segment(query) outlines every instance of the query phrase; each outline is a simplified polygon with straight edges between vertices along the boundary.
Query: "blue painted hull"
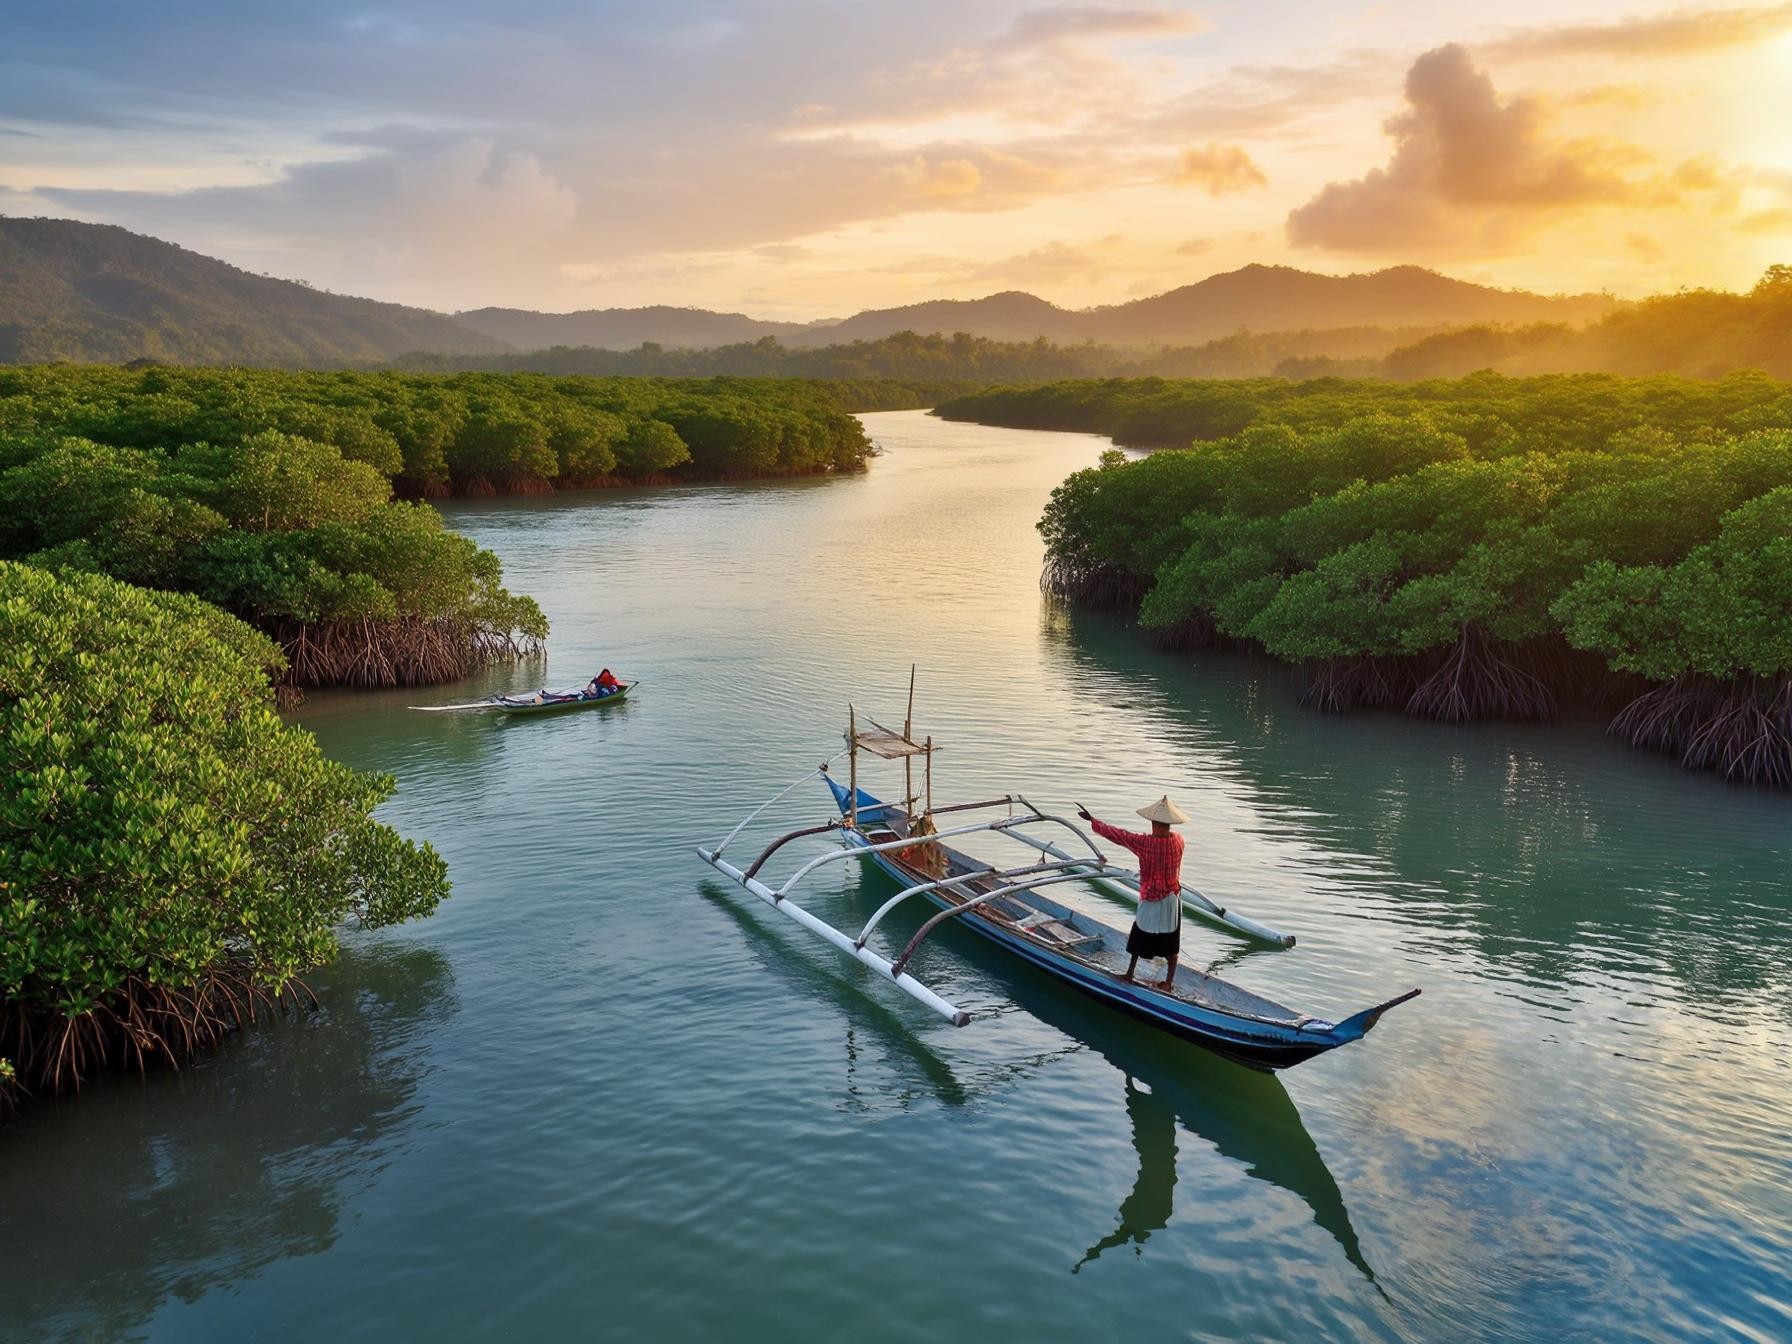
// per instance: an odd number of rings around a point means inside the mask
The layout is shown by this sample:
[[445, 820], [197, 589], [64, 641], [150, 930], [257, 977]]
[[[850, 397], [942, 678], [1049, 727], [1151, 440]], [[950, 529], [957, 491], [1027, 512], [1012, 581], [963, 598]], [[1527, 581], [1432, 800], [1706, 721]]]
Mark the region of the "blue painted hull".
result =
[[[973, 910], [954, 923], [967, 928], [1057, 980], [1142, 1022], [1260, 1069], [1289, 1067], [1359, 1038], [1373, 1025], [1379, 1008], [1337, 1024], [1314, 1021], [1310, 1027], [1259, 1020], [1128, 984], [1115, 975], [1049, 949]], [[871, 859], [904, 888], [930, 880], [928, 874], [907, 867], [889, 853], [871, 854]], [[860, 789], [858, 802], [861, 822], [875, 825], [884, 820], [883, 807], [900, 814], [900, 805], [888, 805]], [[1119, 931], [1030, 893], [1021, 898], [1044, 908], [1062, 908], [1082, 927], [1103, 930], [1118, 939]], [[843, 830], [848, 842], [863, 847], [874, 843], [865, 832], [848, 827]], [[828, 783], [844, 815], [848, 791], [829, 778]], [[939, 908], [952, 909], [956, 902], [940, 893], [925, 896]]]

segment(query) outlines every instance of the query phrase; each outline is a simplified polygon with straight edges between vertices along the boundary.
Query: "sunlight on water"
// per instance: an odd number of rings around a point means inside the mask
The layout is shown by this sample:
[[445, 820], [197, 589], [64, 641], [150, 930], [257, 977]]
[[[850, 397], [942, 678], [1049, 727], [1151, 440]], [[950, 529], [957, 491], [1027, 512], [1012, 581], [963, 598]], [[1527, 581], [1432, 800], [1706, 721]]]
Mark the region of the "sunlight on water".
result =
[[[551, 662], [429, 692], [317, 696], [300, 717], [336, 756], [401, 778], [388, 817], [450, 858], [457, 894], [432, 921], [383, 936], [351, 936], [342, 963], [317, 977], [325, 1012], [246, 1037], [185, 1076], [107, 1086], [32, 1115], [0, 1150], [0, 1337], [637, 1338], [1090, 1339], [1127, 1327], [1147, 1339], [1778, 1339], [1792, 1331], [1791, 815], [1786, 798], [1734, 790], [1607, 742], [1597, 722], [1451, 727], [1302, 711], [1287, 671], [1243, 656], [1164, 656], [1122, 621], [1059, 610], [1040, 598], [1037, 516], [1052, 486], [1106, 445], [1090, 436], [1009, 432], [894, 412], [865, 417], [886, 453], [865, 477], [452, 504], [451, 524], [502, 555], [511, 587], [537, 595], [554, 622]], [[930, 943], [915, 969], [980, 1019], [956, 1031], [711, 874], [690, 851], [838, 748], [847, 702], [896, 723], [911, 661], [920, 664], [916, 728], [938, 738], [940, 802], [1018, 791], [1057, 810], [1079, 801], [1115, 818], [1167, 789], [1191, 815], [1189, 880], [1301, 940], [1295, 951], [1258, 951], [1190, 923], [1189, 959], [1315, 1015], [1336, 1017], [1415, 985], [1426, 990], [1366, 1040], [1276, 1078], [1253, 1073], [1111, 1015], [960, 933]], [[584, 679], [604, 663], [644, 684], [627, 704], [555, 720], [444, 721], [403, 706]], [[895, 888], [871, 872], [817, 885], [816, 913], [853, 927]], [[752, 838], [824, 819], [819, 783], [769, 813]], [[1088, 893], [1076, 902], [1123, 924], [1124, 910]]]

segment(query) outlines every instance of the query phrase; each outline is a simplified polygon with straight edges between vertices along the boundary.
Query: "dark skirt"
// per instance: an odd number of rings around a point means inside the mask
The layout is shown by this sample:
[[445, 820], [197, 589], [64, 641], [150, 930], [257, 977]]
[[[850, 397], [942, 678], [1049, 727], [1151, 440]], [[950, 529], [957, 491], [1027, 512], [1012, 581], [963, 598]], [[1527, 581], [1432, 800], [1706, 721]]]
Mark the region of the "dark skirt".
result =
[[1168, 932], [1159, 933], [1142, 931], [1135, 922], [1128, 936], [1126, 950], [1129, 955], [1145, 958], [1167, 958], [1180, 952], [1180, 926]]

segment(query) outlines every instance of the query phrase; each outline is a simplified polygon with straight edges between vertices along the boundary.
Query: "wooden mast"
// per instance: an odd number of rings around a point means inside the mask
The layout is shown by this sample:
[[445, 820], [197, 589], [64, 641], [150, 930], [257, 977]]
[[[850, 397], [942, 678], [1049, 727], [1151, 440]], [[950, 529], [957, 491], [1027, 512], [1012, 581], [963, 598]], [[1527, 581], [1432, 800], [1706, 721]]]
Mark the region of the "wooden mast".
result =
[[[904, 755], [905, 784], [905, 811], [911, 827], [914, 820], [914, 806], [915, 800], [912, 778], [912, 756]], [[916, 669], [916, 665], [911, 662], [911, 672], [905, 716], [903, 734], [905, 742], [912, 743], [912, 715]]]
[[857, 758], [856, 709], [849, 701], [849, 785], [848, 816], [849, 824], [853, 829], [857, 830]]

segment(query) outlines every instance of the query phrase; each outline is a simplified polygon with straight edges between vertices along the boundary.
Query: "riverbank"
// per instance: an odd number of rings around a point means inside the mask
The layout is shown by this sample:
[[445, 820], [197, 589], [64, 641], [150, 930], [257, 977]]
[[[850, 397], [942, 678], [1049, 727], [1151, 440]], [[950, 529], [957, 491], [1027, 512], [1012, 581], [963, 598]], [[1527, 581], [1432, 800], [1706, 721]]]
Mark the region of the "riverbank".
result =
[[1117, 450], [1060, 484], [1043, 516], [1049, 589], [1065, 599], [1132, 612], [1169, 648], [1240, 647], [1258, 650], [1303, 669], [1306, 703], [1325, 710], [1387, 709], [1430, 720], [1551, 719], [1568, 703], [1602, 707], [1616, 736], [1740, 783], [1792, 788], [1792, 546], [1792, 392], [1758, 376], [1705, 385], [1601, 377], [1523, 380], [1479, 377], [1403, 389], [1376, 385], [1071, 385], [994, 393], [941, 407], [944, 417], [1082, 418], [1147, 437], [1172, 424], [1204, 426], [1185, 448], [1130, 461]]
[[49, 569], [99, 572], [144, 588], [191, 592], [275, 637], [287, 657], [283, 696], [317, 686], [434, 685], [538, 653], [548, 627], [529, 598], [506, 591], [496, 559], [448, 533], [422, 500], [696, 480], [780, 479], [859, 473], [872, 452], [858, 421], [840, 409], [835, 390], [792, 381], [545, 378], [540, 376], [282, 373], [267, 370], [47, 366], [0, 368], [0, 555]]

